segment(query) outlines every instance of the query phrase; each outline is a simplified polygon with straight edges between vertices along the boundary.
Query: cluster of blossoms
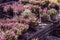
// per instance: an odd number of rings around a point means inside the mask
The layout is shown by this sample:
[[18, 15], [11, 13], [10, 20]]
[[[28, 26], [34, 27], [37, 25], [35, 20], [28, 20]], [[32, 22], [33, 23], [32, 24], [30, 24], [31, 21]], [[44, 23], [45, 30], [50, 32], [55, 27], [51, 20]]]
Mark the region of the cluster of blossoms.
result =
[[[29, 29], [30, 25], [29, 24], [32, 24], [35, 23], [35, 25], [37, 25], [38, 26], [39, 23], [45, 23], [46, 21], [51, 22], [56, 20], [60, 18], [60, 15], [58, 9], [56, 7], [58, 7], [58, 5], [54, 3], [49, 2], [44, 0], [19, 0], [19, 2], [15, 2], [11, 4], [6, 5], [2, 6], [3, 7], [3, 12], [4, 12], [4, 14], [9, 14], [10, 15], [10, 14], [13, 15], [13, 17], [9, 18], [0, 19], [0, 40], [17, 40], [18, 36], [21, 35], [23, 31], [27, 31]], [[29, 1], [29, 3], [24, 4], [22, 2], [25, 1], [25, 2]], [[37, 40], [38, 38], [36, 39]], [[20, 2], [20, 3], [19, 3]], [[35, 4], [36, 4], [36, 5]], [[53, 5], [54, 4], [54, 5]], [[56, 6], [57, 5], [57, 6]], [[12, 10], [12, 11], [11, 11]]]
[[[29, 28], [29, 25], [28, 24], [18, 23], [15, 19], [6, 19], [6, 20], [4, 20], [5, 22], [3, 22], [1, 21], [1, 23], [0, 23], [0, 29], [1, 29], [2, 33], [0, 34], [1, 37], [3, 37], [0, 40], [5, 40], [5, 39], [9, 40], [14, 37], [14, 36], [16, 39], [18, 36], [21, 35], [21, 34], [23, 30], [27, 30]], [[15, 20], [14, 22], [13, 20]], [[3, 39], [5, 37], [5, 39]], [[12, 20], [10, 21], [10, 20]], [[2, 33], [4, 33], [2, 34]], [[10, 37], [8, 38], [8, 37]], [[4, 34], [4, 35], [3, 34]], [[6, 37], [7, 37], [7, 38]], [[10, 38], [10, 39], [9, 38]], [[13, 40], [13, 39], [12, 40]]]
[[[13, 40], [14, 37], [15, 39], [14, 40], [16, 39], [17, 40], [18, 36], [22, 34], [22, 32], [28, 30], [29, 26], [30, 21], [31, 22], [35, 22], [36, 24], [35, 20], [36, 22], [37, 18], [34, 14], [31, 13], [29, 9], [25, 9], [25, 11], [21, 13], [21, 16], [20, 14], [18, 18], [18, 16], [14, 16], [14, 17], [10, 19], [8, 18], [2, 20], [0, 19], [1, 20], [0, 23], [0, 27], [1, 31], [4, 31], [2, 32], [6, 35], [4, 35], [5, 39], [3, 40]], [[27, 11], [26, 12], [26, 10], [27, 10]], [[2, 39], [1, 38], [1, 40], [2, 40]]]
[[11, 4], [3, 6], [5, 12], [6, 11], [7, 13], [8, 10], [13, 9], [13, 12], [18, 12], [23, 10], [24, 8], [23, 9], [23, 4], [19, 4], [16, 2], [14, 2], [11, 6]]

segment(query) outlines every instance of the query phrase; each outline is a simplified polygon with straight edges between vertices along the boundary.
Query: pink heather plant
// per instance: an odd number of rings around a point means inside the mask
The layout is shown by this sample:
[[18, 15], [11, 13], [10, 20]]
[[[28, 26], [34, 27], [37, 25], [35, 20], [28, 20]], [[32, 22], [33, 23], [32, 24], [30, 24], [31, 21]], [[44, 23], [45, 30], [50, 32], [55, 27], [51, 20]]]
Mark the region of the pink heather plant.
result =
[[17, 13], [18, 11], [18, 7], [17, 6], [19, 5], [16, 4], [14, 4], [10, 7], [14, 10], [12, 11]]
[[[21, 23], [18, 23], [18, 21], [15, 22], [10, 22], [16, 19], [14, 19], [12, 20], [12, 19], [10, 19], [7, 21], [5, 23], [3, 22], [3, 23], [0, 23], [1, 26], [0, 28], [4, 34], [6, 34], [1, 36], [0, 34], [1, 37], [0, 40], [5, 40], [6, 39], [6, 37], [9, 37], [12, 40], [11, 38], [15, 37], [16, 38], [18, 37], [18, 35], [20, 35], [21, 33], [24, 29], [28, 29], [29, 28], [29, 25], [28, 24], [21, 24]], [[3, 39], [3, 37], [5, 38]], [[11, 20], [11, 21], [8, 21]], [[24, 20], [23, 21], [24, 21]], [[3, 28], [2, 27], [3, 27]], [[1, 28], [2, 28], [2, 29]], [[8, 38], [7, 39], [8, 39]]]
[[9, 35], [11, 37], [15, 37], [15, 35], [14, 31], [10, 30], [7, 30], [6, 33], [6, 35]]
[[5, 40], [5, 33], [2, 31], [0, 31], [0, 40]]
[[24, 10], [24, 6], [23, 8], [24, 5], [22, 4], [18, 4], [18, 8], [17, 6], [18, 10], [18, 12], [20, 12]]
[[24, 4], [19, 4], [16, 2], [12, 4], [11, 7], [12, 8], [14, 13], [16, 13], [20, 12], [24, 10], [23, 5]]
[[[35, 8], [33, 9], [38, 8], [40, 7], [38, 5], [28, 4], [24, 5], [20, 3], [16, 2], [12, 3], [14, 4], [9, 5], [5, 5], [4, 7], [4, 11], [7, 12], [10, 8], [14, 11], [12, 12], [15, 13], [14, 17], [10, 19], [8, 18], [1, 20], [0, 21], [0, 32], [1, 30], [0, 36], [0, 40], [15, 40], [13, 38], [17, 39], [18, 36], [22, 34], [22, 32], [27, 30], [29, 28], [29, 24], [32, 20], [32, 22], [36, 22], [37, 18], [34, 13], [31, 12], [32, 8]], [[19, 12], [22, 12], [20, 14], [22, 14], [16, 17], [15, 15], [19, 14]], [[27, 16], [27, 18], [24, 17]], [[2, 34], [2, 32], [3, 32], [3, 33]]]

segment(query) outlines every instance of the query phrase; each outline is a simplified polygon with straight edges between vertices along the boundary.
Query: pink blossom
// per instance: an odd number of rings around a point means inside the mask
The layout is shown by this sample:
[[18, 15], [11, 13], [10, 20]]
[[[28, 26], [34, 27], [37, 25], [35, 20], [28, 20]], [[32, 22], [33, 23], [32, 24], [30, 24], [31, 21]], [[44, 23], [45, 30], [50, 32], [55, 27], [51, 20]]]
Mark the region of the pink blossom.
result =
[[10, 9], [11, 5], [5, 5], [4, 7], [4, 11], [6, 11]]
[[24, 4], [18, 4], [18, 8], [17, 6], [19, 12], [24, 10], [23, 5]]
[[17, 2], [14, 2], [11, 7], [13, 10], [13, 12], [18, 12], [18, 6]]
[[37, 5], [33, 5], [32, 8], [39, 8], [39, 6]]
[[29, 28], [29, 25], [28, 24], [24, 24], [24, 28], [27, 29]]
[[0, 26], [4, 25], [2, 24], [4, 23], [0, 23]]
[[0, 34], [0, 40], [5, 40], [5, 33], [1, 31]]
[[31, 21], [29, 19], [25, 19], [25, 22], [28, 23]]
[[14, 24], [12, 23], [5, 23], [4, 26], [8, 26], [10, 27]]
[[24, 4], [24, 9], [29, 8], [27, 9], [31, 9], [33, 5], [31, 4], [26, 4], [25, 6]]
[[16, 36], [15, 35], [14, 31], [10, 30], [7, 30], [6, 33], [6, 35], [10, 35], [12, 37]]
[[23, 11], [24, 7], [23, 9], [23, 4], [19, 4], [16, 2], [14, 3], [13, 3], [11, 7], [13, 10], [13, 12], [18, 12]]
[[20, 30], [16, 27], [14, 27], [10, 30], [14, 31], [15, 31], [15, 30], [19, 32]]

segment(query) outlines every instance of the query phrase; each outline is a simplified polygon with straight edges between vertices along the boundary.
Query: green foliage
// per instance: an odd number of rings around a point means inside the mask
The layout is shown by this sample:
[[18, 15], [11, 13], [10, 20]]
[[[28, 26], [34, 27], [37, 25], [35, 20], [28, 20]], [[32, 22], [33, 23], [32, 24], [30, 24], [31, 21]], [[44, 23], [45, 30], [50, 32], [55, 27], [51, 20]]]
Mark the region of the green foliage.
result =
[[46, 17], [49, 16], [45, 13], [42, 13], [41, 12], [40, 17]]
[[50, 15], [54, 15], [57, 14], [57, 10], [56, 10], [52, 8], [53, 9], [51, 9], [46, 12]]

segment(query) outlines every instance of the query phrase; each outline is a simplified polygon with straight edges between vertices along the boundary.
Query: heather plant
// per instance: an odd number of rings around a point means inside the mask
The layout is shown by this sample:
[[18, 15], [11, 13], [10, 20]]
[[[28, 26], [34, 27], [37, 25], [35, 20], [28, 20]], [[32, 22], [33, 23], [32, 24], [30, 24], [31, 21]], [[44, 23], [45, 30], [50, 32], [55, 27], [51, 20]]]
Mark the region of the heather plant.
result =
[[26, 10], [22, 13], [20, 14], [23, 16], [27, 15], [31, 15], [32, 14], [30, 10], [28, 9], [24, 9]]
[[[17, 39], [19, 35], [23, 35], [22, 32], [26, 32], [31, 27], [34, 28], [38, 26], [41, 26], [45, 28], [44, 26], [48, 24], [46, 24], [46, 21], [49, 21], [49, 22], [52, 21], [52, 18], [54, 18], [55, 21], [55, 18], [58, 19], [60, 18], [60, 13], [57, 12], [58, 10], [54, 9], [54, 8], [49, 8], [49, 7], [52, 6], [52, 5], [49, 4], [50, 6], [47, 5], [48, 3], [47, 3], [48, 1], [45, 1], [45, 0], [19, 0], [20, 1], [20, 3], [17, 2], [13, 2], [13, 3], [8, 5], [9, 4], [3, 6], [3, 12], [4, 12], [4, 15], [6, 13], [6, 15], [10, 16], [8, 14], [13, 14], [14, 16], [10, 18], [8, 17], [7, 18], [6, 17], [2, 19], [0, 19], [0, 40], [17, 40]], [[22, 1], [29, 1], [29, 3], [25, 4], [22, 3]], [[36, 38], [36, 40], [39, 38]], [[53, 6], [55, 6], [53, 5]], [[13, 9], [11, 10], [11, 9]], [[11, 11], [13, 11], [11, 12]], [[38, 18], [38, 17], [40, 17]], [[43, 20], [45, 20], [43, 21]], [[47, 6], [46, 6], [47, 5]], [[44, 22], [45, 21], [45, 22]], [[32, 30], [33, 31], [33, 30]], [[34, 39], [35, 40], [35, 39]]]
[[51, 15], [56, 14], [57, 14], [57, 10], [56, 10], [52, 8], [53, 9], [48, 10], [47, 13]]

